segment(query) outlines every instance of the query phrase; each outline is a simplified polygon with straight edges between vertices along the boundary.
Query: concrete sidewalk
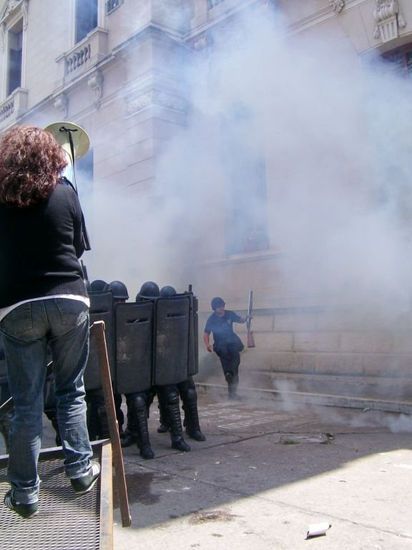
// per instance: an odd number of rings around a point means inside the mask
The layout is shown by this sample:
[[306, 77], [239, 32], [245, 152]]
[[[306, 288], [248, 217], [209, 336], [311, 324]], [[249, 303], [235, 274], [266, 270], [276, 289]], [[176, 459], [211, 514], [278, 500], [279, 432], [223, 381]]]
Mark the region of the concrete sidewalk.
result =
[[[122, 528], [118, 508], [115, 512], [114, 543], [115, 550], [152, 549], [251, 549], [255, 550], [278, 549], [298, 550], [307, 548], [356, 550], [385, 549], [412, 549], [412, 523], [410, 515], [412, 480], [412, 416], [377, 411], [305, 406], [291, 408], [267, 395], [244, 395], [242, 402], [230, 402], [218, 394], [209, 393], [199, 395], [199, 409], [202, 429], [207, 437], [207, 442], [187, 441], [193, 449], [189, 454], [171, 450], [169, 434], [157, 434], [158, 414], [156, 403], [152, 406], [150, 424], [152, 446], [156, 456], [154, 460], [142, 460], [136, 446], [123, 450], [132, 516], [132, 528]], [[319, 523], [331, 524], [331, 528], [323, 536], [305, 540], [310, 525]]]

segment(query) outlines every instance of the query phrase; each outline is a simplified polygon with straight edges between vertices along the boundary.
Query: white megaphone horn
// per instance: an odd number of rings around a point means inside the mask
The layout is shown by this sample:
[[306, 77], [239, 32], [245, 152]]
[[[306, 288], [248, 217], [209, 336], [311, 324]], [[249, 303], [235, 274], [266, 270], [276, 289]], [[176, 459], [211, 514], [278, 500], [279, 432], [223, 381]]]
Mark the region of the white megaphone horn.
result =
[[45, 130], [50, 132], [68, 155], [70, 163], [73, 167], [75, 160], [80, 158], [86, 154], [90, 146], [90, 141], [87, 132], [80, 126], [74, 123], [65, 121], [55, 122], [45, 127]]

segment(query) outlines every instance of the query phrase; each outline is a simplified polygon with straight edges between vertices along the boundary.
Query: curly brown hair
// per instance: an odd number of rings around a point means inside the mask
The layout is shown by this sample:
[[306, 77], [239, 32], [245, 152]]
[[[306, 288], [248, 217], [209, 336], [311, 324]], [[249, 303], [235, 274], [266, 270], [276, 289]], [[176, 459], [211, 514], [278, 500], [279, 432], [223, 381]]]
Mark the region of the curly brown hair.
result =
[[26, 207], [39, 203], [49, 197], [58, 182], [61, 172], [68, 162], [65, 152], [55, 139], [51, 133], [38, 127], [30, 126], [16, 126], [3, 135], [0, 145], [0, 202], [11, 206]]

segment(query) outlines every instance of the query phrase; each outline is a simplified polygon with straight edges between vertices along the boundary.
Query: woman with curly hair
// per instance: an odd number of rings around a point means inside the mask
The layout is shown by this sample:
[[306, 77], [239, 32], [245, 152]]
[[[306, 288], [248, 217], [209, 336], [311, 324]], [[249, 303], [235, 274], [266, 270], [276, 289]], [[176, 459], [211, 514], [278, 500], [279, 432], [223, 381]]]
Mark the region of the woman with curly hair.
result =
[[67, 163], [65, 152], [50, 133], [40, 128], [28, 126], [18, 126], [5, 133], [0, 144], [0, 330], [7, 365], [9, 385], [15, 408], [9, 435], [9, 456], [8, 477], [11, 487], [4, 499], [4, 505], [26, 519], [38, 513], [39, 481], [37, 466], [42, 434], [43, 394], [48, 350], [52, 353], [55, 374], [58, 424], [65, 457], [65, 469], [75, 492], [81, 494], [91, 489], [99, 475], [99, 465], [91, 461], [92, 454], [87, 429], [83, 377], [89, 350], [89, 301], [79, 260], [84, 250], [82, 235], [82, 213], [77, 194], [60, 176]]

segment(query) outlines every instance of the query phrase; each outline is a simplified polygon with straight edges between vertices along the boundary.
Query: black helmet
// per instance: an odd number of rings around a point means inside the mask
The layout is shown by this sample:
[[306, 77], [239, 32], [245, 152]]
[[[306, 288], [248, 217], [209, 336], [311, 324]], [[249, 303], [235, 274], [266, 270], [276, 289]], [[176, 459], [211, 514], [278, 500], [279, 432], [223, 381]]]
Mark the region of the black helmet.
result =
[[103, 280], [93, 280], [90, 285], [90, 289], [91, 291], [100, 292], [106, 292], [110, 289], [108, 283]]
[[167, 286], [163, 286], [160, 290], [160, 296], [167, 297], [173, 296], [177, 294], [175, 288], [169, 285], [165, 285]]
[[136, 297], [136, 300], [142, 297], [147, 298], [158, 297], [160, 294], [159, 286], [154, 282], [152, 281], [148, 281], [144, 283], [143, 283]]
[[114, 281], [113, 281], [109, 284], [109, 288], [111, 291], [114, 299], [123, 299], [127, 300], [129, 297], [126, 285], [123, 282], [116, 280]]
[[224, 300], [220, 297], [214, 297], [211, 302], [211, 307], [214, 311], [217, 308], [226, 306]]

